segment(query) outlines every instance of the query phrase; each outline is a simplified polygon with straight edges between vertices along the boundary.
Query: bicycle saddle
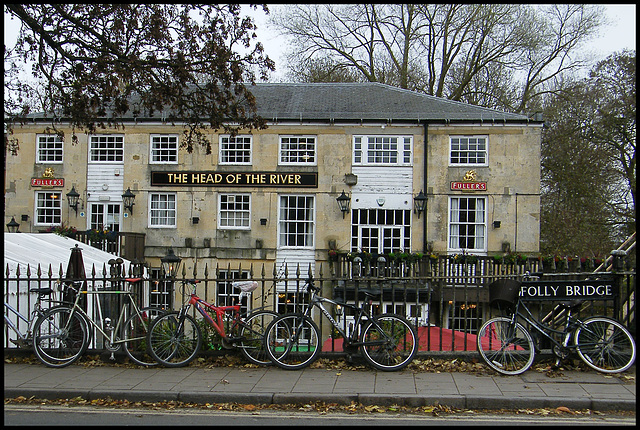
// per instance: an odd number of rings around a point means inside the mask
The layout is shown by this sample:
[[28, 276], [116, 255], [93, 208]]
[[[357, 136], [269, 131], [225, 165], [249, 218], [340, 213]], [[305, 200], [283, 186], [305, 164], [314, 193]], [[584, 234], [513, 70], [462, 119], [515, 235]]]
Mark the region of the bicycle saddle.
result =
[[28, 291], [35, 293], [36, 293], [43, 296], [46, 295], [50, 295], [53, 291], [53, 289], [51, 288], [33, 288]]
[[380, 290], [368, 289], [359, 289], [358, 291], [361, 293], [365, 294], [365, 296], [373, 298], [376, 297], [380, 296], [381, 292]]
[[575, 300], [558, 302], [558, 306], [562, 309], [571, 310], [571, 311], [575, 311], [579, 310], [585, 300], [575, 299]]

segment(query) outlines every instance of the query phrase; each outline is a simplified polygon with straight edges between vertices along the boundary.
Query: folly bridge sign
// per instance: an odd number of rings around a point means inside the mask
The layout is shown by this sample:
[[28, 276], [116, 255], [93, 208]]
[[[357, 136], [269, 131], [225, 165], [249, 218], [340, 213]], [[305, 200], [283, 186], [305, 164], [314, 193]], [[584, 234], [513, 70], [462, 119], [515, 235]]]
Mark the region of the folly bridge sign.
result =
[[597, 279], [599, 280], [561, 281], [527, 281], [523, 282], [520, 288], [520, 297], [525, 300], [562, 300], [573, 299], [596, 300], [605, 300], [614, 299], [618, 294], [618, 289], [616, 284], [610, 279]]

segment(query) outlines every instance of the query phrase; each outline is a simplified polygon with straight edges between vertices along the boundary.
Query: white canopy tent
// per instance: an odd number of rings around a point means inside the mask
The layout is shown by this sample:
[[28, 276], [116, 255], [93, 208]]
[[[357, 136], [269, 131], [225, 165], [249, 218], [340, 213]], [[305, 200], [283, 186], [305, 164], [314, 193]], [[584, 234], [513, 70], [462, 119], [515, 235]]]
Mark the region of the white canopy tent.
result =
[[[91, 277], [94, 266], [96, 277], [109, 276], [109, 267], [108, 260], [116, 258], [116, 256], [86, 244], [70, 238], [51, 233], [4, 233], [4, 275], [6, 275], [7, 266], [9, 266], [10, 277], [14, 277], [19, 265], [21, 278], [25, 276], [29, 265], [31, 277], [36, 277], [39, 265], [43, 276], [47, 278], [50, 266], [54, 280], [59, 277], [60, 265], [65, 275], [71, 252], [76, 245], [82, 249], [82, 253], [86, 276]], [[125, 274], [127, 273], [131, 262], [124, 259]], [[102, 273], [105, 266], [108, 273]]]
[[[118, 257], [106, 252], [70, 238], [51, 233], [4, 233], [4, 259], [3, 276], [5, 280], [4, 285], [4, 298], [5, 302], [17, 309], [25, 316], [29, 316], [31, 309], [37, 297], [34, 293], [28, 293], [30, 288], [38, 288], [50, 287], [55, 289], [55, 283], [60, 277], [61, 267], [63, 279], [66, 274], [73, 248], [77, 245], [81, 250], [86, 278], [92, 278], [94, 271], [96, 280], [88, 283], [90, 289], [96, 288], [101, 289], [105, 287], [104, 282], [100, 278], [110, 278], [110, 260]], [[131, 261], [123, 259], [122, 272], [125, 277], [130, 271]], [[13, 315], [9, 315], [11, 319], [20, 324], [21, 331], [27, 327]], [[56, 291], [51, 299], [60, 300], [60, 292]], [[148, 302], [147, 286], [144, 293], [143, 302]], [[19, 272], [19, 281], [14, 280]], [[89, 302], [90, 313], [93, 304]], [[29, 270], [29, 281], [27, 281], [27, 274]]]

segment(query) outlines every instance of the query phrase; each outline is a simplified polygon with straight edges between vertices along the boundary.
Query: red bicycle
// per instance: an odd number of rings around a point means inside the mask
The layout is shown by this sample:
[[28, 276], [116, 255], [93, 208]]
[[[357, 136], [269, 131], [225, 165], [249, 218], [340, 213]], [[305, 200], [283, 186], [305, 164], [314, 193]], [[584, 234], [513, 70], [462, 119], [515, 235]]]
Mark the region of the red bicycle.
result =
[[180, 367], [188, 365], [197, 355], [202, 345], [203, 337], [198, 321], [189, 312], [192, 306], [202, 315], [204, 322], [212, 327], [221, 336], [223, 348], [239, 348], [246, 359], [255, 364], [266, 365], [271, 363], [263, 344], [263, 336], [266, 326], [280, 315], [276, 312], [261, 308], [246, 314], [242, 314], [240, 302], [242, 297], [249, 294], [257, 288], [258, 284], [254, 281], [233, 282], [233, 286], [241, 290], [238, 302], [230, 306], [216, 306], [205, 301], [196, 294], [197, 279], [182, 280], [183, 295], [188, 287], [190, 291], [184, 304], [179, 311], [168, 313], [154, 320], [150, 326], [147, 339], [152, 357], [159, 363], [167, 367]]

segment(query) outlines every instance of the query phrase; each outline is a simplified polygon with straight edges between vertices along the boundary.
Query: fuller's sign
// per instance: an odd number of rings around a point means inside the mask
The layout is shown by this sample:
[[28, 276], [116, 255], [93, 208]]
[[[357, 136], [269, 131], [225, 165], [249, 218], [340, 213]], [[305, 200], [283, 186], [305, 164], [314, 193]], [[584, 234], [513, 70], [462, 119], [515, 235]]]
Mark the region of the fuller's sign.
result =
[[230, 186], [273, 187], [317, 188], [318, 184], [317, 173], [266, 172], [244, 172], [181, 171], [177, 172], [151, 172], [151, 186], [203, 186], [207, 187]]
[[612, 299], [618, 295], [618, 288], [611, 280], [601, 279], [599, 280], [575, 281], [541, 281], [523, 282], [520, 288], [520, 297], [525, 300], [561, 300], [574, 299], [597, 300], [605, 300]]
[[461, 181], [450, 181], [450, 189], [453, 191], [487, 191], [487, 183], [485, 182], [477, 181], [477, 172], [474, 170], [468, 170], [465, 174]]
[[460, 182], [452, 181], [450, 184], [451, 190], [464, 191], [486, 191], [487, 189], [486, 182]]
[[58, 179], [52, 178], [32, 178], [31, 181], [31, 186], [44, 187], [64, 187], [64, 179], [62, 178]]

